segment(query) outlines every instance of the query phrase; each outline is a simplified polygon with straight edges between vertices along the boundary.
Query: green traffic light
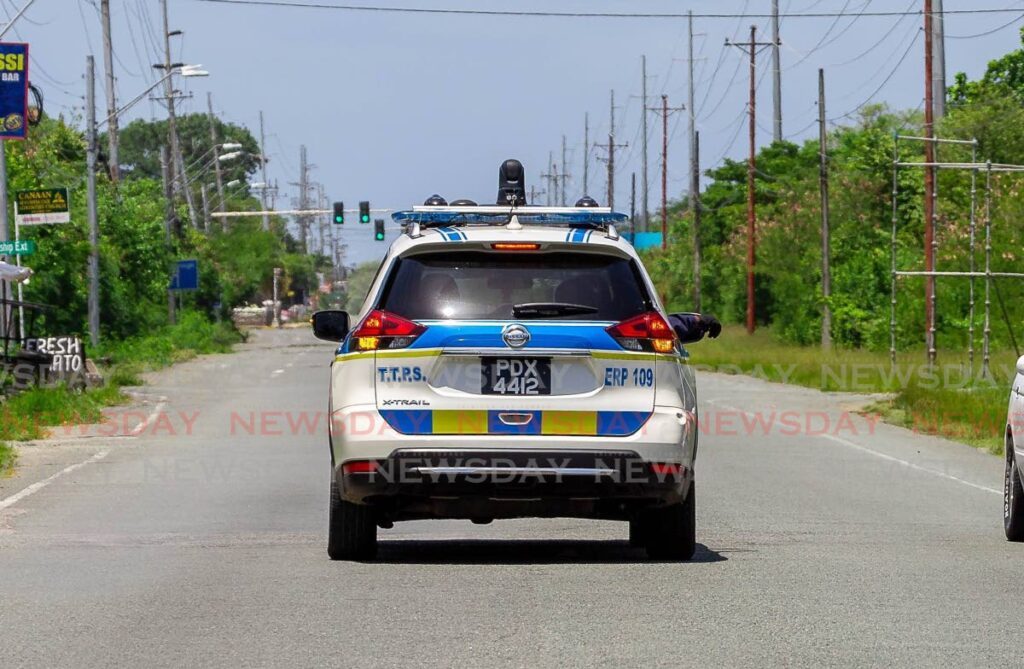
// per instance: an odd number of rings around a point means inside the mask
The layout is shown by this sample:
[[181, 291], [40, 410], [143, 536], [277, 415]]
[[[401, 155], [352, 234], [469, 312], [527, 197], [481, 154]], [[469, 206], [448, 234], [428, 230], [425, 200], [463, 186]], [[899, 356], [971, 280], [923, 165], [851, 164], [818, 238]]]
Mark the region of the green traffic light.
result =
[[370, 219], [371, 218], [367, 215], [363, 215], [361, 218], [361, 222], [364, 223], [369, 223]]
[[337, 224], [343, 224], [344, 220], [343, 216], [335, 216], [334, 221]]
[[384, 241], [385, 237], [383, 233], [377, 233], [375, 236], [377, 241]]

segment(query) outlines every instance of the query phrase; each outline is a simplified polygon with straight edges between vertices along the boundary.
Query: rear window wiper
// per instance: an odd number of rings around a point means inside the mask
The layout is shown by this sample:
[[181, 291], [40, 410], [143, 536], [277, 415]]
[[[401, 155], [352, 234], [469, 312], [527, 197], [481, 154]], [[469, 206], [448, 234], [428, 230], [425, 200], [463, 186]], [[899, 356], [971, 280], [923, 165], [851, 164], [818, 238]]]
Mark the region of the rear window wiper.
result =
[[539, 318], [598, 313], [598, 308], [591, 306], [578, 304], [554, 302], [539, 302], [537, 303], [521, 303], [513, 306], [513, 316], [519, 318]]

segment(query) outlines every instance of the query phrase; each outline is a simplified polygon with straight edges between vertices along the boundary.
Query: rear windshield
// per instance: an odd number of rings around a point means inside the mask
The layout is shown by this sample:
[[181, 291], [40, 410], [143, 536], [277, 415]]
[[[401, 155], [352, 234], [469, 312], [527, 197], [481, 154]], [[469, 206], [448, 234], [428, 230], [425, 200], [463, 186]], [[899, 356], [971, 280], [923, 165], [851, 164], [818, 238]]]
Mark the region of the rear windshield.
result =
[[649, 299], [632, 260], [605, 255], [570, 253], [492, 253], [467, 251], [419, 255], [397, 260], [379, 307], [412, 320], [446, 319], [503, 320], [513, 319], [513, 305], [528, 303], [563, 303], [593, 307], [596, 311], [584, 314], [557, 315], [544, 320], [587, 320], [620, 321], [646, 311]]

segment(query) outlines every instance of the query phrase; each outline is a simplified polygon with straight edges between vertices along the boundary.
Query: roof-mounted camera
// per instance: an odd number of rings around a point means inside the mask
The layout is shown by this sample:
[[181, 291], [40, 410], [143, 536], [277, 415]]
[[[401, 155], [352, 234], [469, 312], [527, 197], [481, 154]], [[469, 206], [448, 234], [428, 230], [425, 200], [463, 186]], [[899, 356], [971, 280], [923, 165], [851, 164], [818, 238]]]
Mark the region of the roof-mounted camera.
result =
[[496, 204], [514, 207], [526, 204], [525, 175], [524, 167], [520, 161], [513, 159], [508, 159], [502, 163], [499, 169], [499, 189]]

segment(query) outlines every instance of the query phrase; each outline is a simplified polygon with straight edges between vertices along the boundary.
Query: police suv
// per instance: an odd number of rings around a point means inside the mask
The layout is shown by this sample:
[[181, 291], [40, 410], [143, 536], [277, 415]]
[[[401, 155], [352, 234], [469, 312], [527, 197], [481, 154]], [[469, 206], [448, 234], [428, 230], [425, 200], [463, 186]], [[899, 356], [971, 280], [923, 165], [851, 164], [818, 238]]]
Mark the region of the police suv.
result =
[[508, 160], [501, 166], [497, 207], [431, 197], [426, 205], [391, 215], [405, 230], [385, 255], [360, 312], [352, 318], [343, 311], [319, 311], [312, 317], [315, 335], [340, 344], [332, 366], [330, 440], [332, 465], [328, 551], [332, 559], [372, 559], [378, 530], [409, 519], [454, 518], [483, 523], [514, 517], [578, 517], [629, 521], [630, 541], [655, 558], [690, 559], [695, 549], [694, 463], [697, 449], [696, 385], [683, 345], [721, 332], [717, 320], [696, 314], [666, 314], [634, 248], [615, 230], [627, 218], [584, 197], [574, 208], [535, 207], [526, 204], [522, 164]]

